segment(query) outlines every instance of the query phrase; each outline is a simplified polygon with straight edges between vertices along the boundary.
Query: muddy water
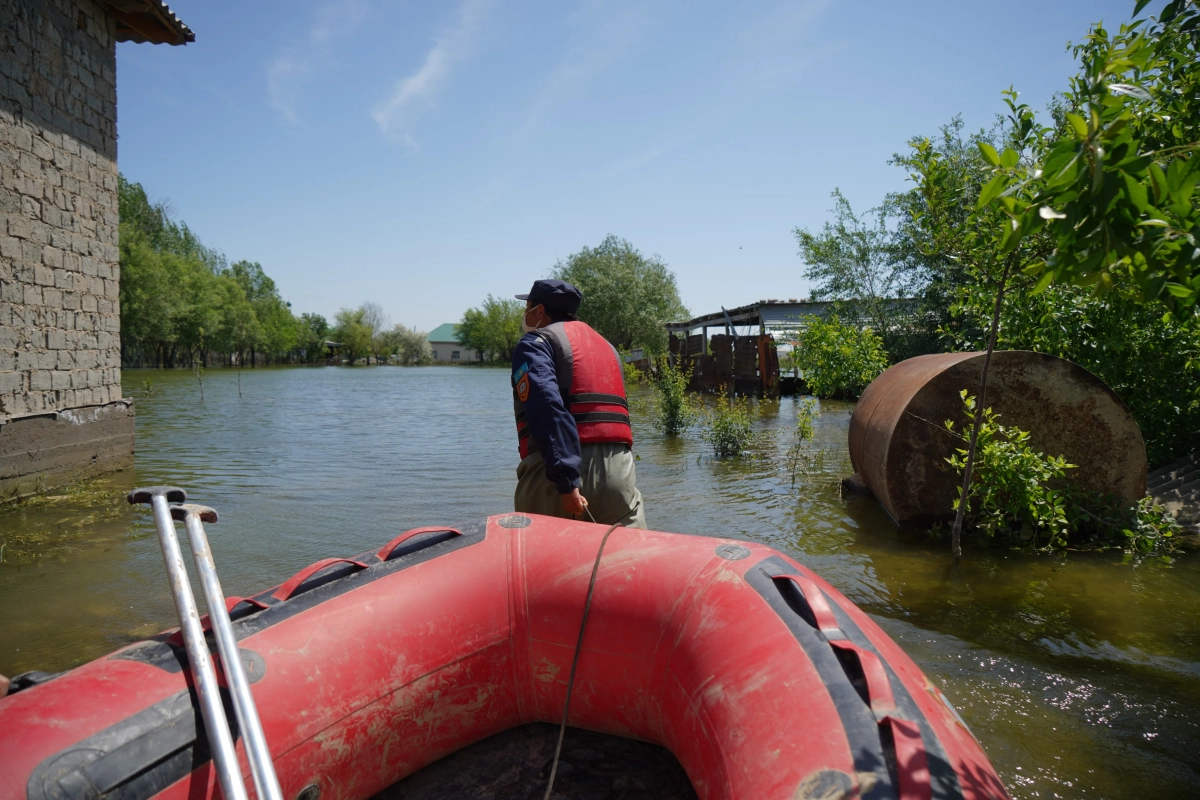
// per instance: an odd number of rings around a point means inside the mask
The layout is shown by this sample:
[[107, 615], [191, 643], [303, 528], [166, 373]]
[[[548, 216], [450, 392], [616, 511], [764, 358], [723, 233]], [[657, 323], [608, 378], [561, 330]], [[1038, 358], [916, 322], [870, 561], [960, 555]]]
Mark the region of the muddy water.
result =
[[[1016, 797], [1200, 797], [1200, 557], [1130, 560], [1118, 553], [1037, 555], [969, 548], [963, 568], [952, 569], [943, 545], [920, 535], [899, 535], [873, 500], [839, 497], [836, 480], [848, 470], [845, 445], [850, 405], [823, 403], [812, 453], [793, 484], [786, 456], [797, 405], [790, 399], [758, 406], [761, 443], [751, 458], [714, 462], [698, 439], [664, 440], [634, 402], [639, 478], [652, 528], [760, 539], [792, 554], [817, 570], [878, 620], [954, 701]], [[209, 532], [227, 594], [243, 594], [272, 584], [318, 558], [364, 551], [408, 527], [468, 519], [510, 509], [516, 458], [505, 371], [464, 368], [384, 368], [257, 369], [243, 373], [240, 398], [235, 372], [211, 371], [204, 376], [204, 402], [192, 374], [126, 370], [124, 391], [138, 400], [137, 468], [61, 499], [0, 511], [0, 673], [65, 669], [172, 625], [173, 612], [152, 527], [146, 517], [120, 504], [119, 495], [135, 484], [174, 482], [222, 514]]]

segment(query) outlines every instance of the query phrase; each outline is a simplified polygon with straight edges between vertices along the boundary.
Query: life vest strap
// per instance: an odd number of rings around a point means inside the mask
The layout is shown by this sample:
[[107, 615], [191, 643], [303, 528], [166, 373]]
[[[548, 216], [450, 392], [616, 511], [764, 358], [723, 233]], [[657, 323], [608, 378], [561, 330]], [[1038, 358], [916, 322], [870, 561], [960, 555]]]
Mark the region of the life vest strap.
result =
[[609, 412], [591, 411], [593, 412], [573, 413], [572, 416], [576, 423], [592, 422], [609, 423], [622, 423], [626, 425], [630, 425], [630, 418], [628, 414], [617, 412]]
[[567, 401], [568, 405], [581, 404], [594, 404], [617, 405], [628, 408], [627, 398], [619, 395], [600, 393], [582, 393], [567, 396]]
[[[590, 422], [607, 423], [619, 423], [630, 425], [630, 417], [626, 414], [615, 412], [585, 412], [572, 414], [576, 423]], [[517, 431], [519, 439], [524, 439], [530, 435], [530, 429], [527, 425]], [[518, 418], [518, 424], [524, 421], [523, 412]]]

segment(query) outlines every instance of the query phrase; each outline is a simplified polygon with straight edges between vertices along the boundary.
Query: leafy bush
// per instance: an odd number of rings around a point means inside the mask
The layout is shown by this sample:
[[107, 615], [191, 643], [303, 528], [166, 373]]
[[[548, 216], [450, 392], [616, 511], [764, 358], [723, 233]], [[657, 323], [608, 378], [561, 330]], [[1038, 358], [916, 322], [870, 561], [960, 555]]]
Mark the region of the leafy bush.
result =
[[692, 367], [684, 368], [679, 364], [672, 365], [664, 360], [660, 365], [657, 374], [651, 376], [651, 382], [658, 394], [658, 413], [654, 423], [665, 435], [672, 436], [678, 435], [692, 425], [697, 416], [695, 403], [688, 394], [687, 389], [692, 373]]
[[647, 377], [634, 361], [630, 360], [630, 351], [618, 350], [622, 365], [624, 382], [626, 386], [641, 383], [646, 381]]
[[[1014, 426], [1002, 426], [998, 415], [989, 408], [983, 410], [983, 421], [978, 438], [966, 517], [968, 527], [989, 537], [1011, 538], [1034, 547], [1061, 548], [1070, 544], [1103, 548], [1116, 547], [1139, 553], [1170, 551], [1178, 548], [1181, 527], [1148, 496], [1131, 505], [1117, 498], [1084, 491], [1066, 482], [1067, 470], [1076, 468], [1062, 457], [1046, 456], [1029, 446], [1030, 434]], [[975, 399], [964, 390], [964, 434], [958, 434], [952, 420], [945, 421], [946, 429], [963, 439], [965, 444], [946, 460], [962, 476], [966, 453], [966, 437], [975, 409]]]
[[[1047, 545], [1064, 547], [1070, 527], [1063, 494], [1048, 485], [1052, 480], [1064, 478], [1066, 470], [1076, 468], [1062, 457], [1046, 456], [1032, 449], [1028, 442], [1030, 434], [1017, 428], [998, 424], [999, 415], [989, 408], [983, 410], [983, 422], [978, 436], [966, 517], [974, 528], [990, 537], [1000, 532], [1019, 531], [1019, 535], [1036, 545], [1043, 534]], [[965, 465], [967, 450], [965, 445], [945, 460], [961, 475]], [[966, 422], [962, 429], [969, 430], [976, 406], [975, 398], [962, 393]], [[954, 433], [954, 421], [946, 420], [946, 429]], [[960, 500], [956, 500], [953, 507], [957, 511]]]
[[874, 332], [841, 323], [836, 314], [827, 320], [815, 319], [799, 334], [791, 360], [799, 368], [810, 391], [820, 397], [841, 397], [856, 398], [889, 365], [881, 340]]
[[743, 397], [730, 399], [723, 391], [713, 408], [708, 414], [707, 422], [703, 437], [713, 448], [714, 455], [719, 458], [738, 458], [754, 439], [753, 420], [748, 401]]

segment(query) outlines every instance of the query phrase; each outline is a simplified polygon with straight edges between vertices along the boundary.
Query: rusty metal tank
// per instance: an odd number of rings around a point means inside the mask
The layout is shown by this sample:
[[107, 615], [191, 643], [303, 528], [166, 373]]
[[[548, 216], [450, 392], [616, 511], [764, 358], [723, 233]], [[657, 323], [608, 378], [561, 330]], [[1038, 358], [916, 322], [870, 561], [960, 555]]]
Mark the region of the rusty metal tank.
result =
[[[921, 524], [951, 516], [960, 478], [944, 461], [962, 443], [945, 429], [944, 420], [954, 420], [960, 432], [965, 419], [960, 391], [976, 394], [984, 352], [923, 355], [892, 366], [867, 387], [854, 410], [849, 431], [849, 453], [858, 477], [898, 523]], [[1031, 351], [996, 351], [990, 366], [986, 404], [1000, 414], [1000, 423], [1030, 431], [1030, 445], [1044, 453], [1064, 456], [1078, 468], [1068, 471], [1069, 480], [1085, 489], [1115, 495], [1132, 503], [1146, 494], [1147, 461], [1141, 431], [1123, 401], [1094, 374], [1067, 360]]]

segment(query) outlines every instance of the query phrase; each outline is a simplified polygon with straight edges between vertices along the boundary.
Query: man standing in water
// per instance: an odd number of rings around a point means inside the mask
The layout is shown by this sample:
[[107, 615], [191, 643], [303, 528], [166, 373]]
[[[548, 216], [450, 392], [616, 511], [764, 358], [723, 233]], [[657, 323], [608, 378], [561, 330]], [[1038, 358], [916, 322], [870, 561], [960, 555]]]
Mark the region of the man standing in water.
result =
[[611, 524], [624, 520], [629, 527], [646, 528], [641, 496], [637, 486], [622, 362], [615, 349], [605, 338], [575, 316], [582, 298], [577, 288], [561, 280], [538, 280], [529, 293], [515, 296], [527, 303], [522, 325], [525, 333], [514, 350], [512, 380], [521, 461], [514, 501], [516, 511], [573, 518], [589, 513], [598, 523]]

